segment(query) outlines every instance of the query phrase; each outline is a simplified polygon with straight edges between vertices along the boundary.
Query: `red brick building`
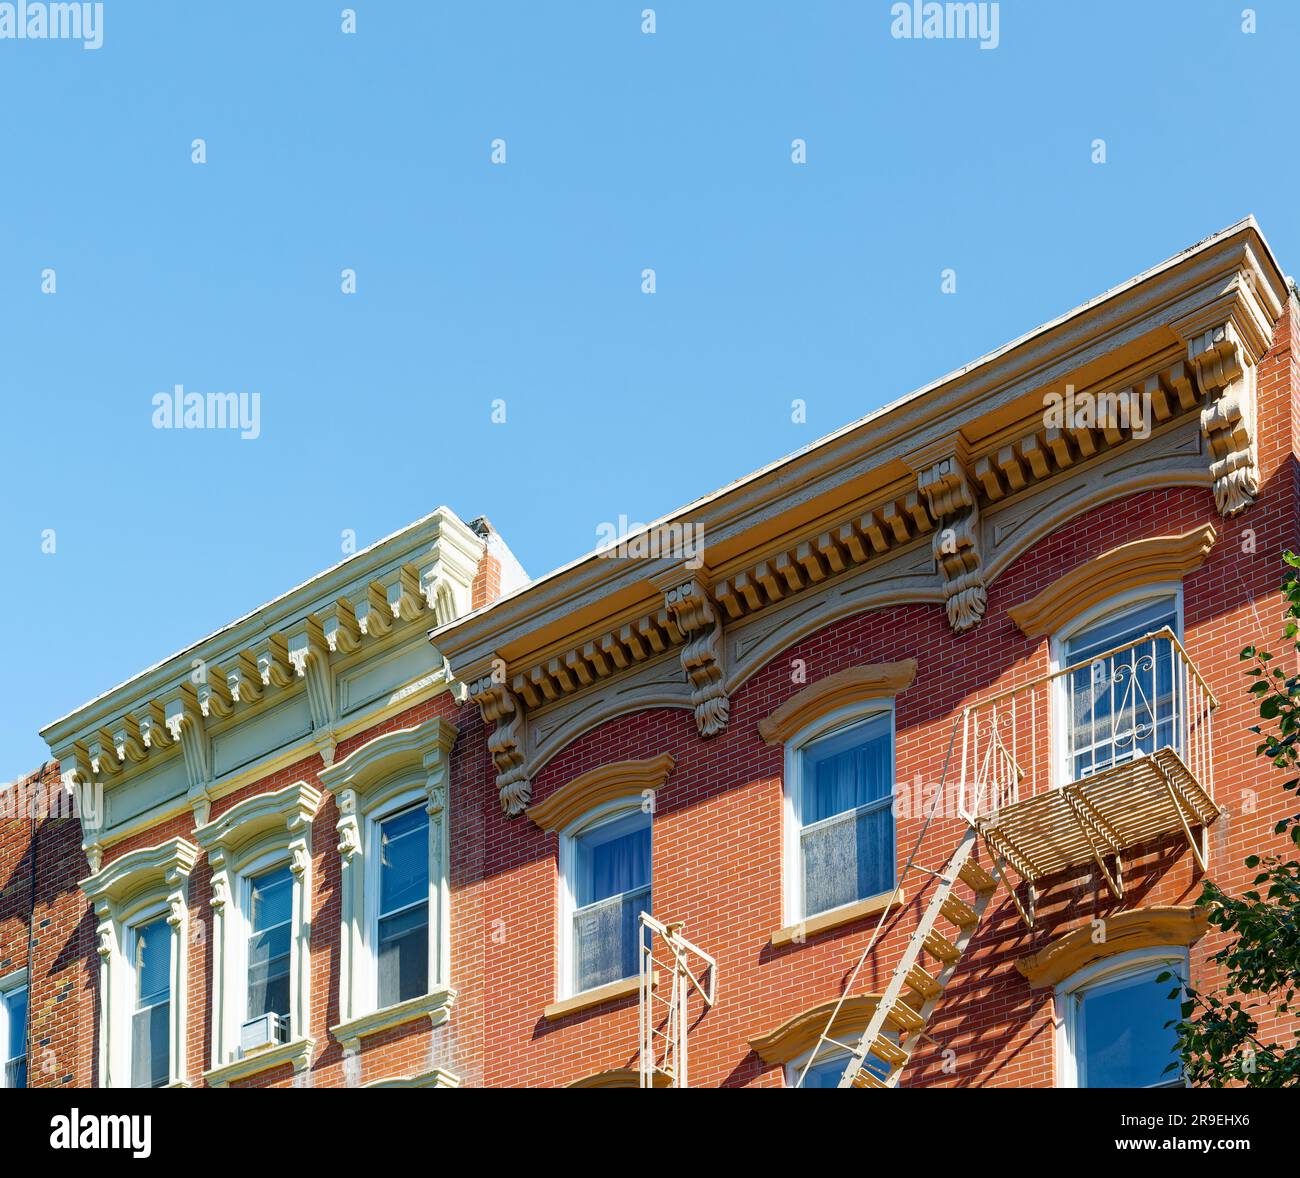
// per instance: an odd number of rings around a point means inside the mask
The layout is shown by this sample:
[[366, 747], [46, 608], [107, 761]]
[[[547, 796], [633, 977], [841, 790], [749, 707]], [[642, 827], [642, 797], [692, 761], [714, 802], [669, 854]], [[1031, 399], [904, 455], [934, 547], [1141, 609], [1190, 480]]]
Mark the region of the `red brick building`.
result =
[[[1216, 941], [1193, 906], [1206, 872], [1230, 890], [1245, 886], [1244, 856], [1270, 848], [1284, 796], [1256, 761], [1240, 648], [1280, 641], [1280, 553], [1297, 544], [1300, 383], [1295, 350], [1297, 300], [1253, 221], [1244, 221], [957, 372], [595, 554], [528, 583], [487, 523], [468, 528], [444, 508], [46, 728], [65, 788], [90, 801], [82, 820], [89, 913], [70, 894], [66, 845], [49, 875], [51, 918], [31, 973], [34, 1012], [54, 984], [77, 998], [74, 1059], [32, 1082], [180, 1085], [621, 1086], [682, 1081], [698, 1087], [795, 1084], [831, 1085], [846, 1069], [866, 1086], [1135, 1086], [1167, 1081], [1166, 968], [1204, 986]], [[712, 959], [690, 958], [705, 995], [684, 984], [685, 1037], [641, 1051], [643, 1007], [660, 1030], [681, 971], [639, 972], [638, 914], [645, 909]], [[4, 976], [25, 950], [21, 844], [5, 841]]]

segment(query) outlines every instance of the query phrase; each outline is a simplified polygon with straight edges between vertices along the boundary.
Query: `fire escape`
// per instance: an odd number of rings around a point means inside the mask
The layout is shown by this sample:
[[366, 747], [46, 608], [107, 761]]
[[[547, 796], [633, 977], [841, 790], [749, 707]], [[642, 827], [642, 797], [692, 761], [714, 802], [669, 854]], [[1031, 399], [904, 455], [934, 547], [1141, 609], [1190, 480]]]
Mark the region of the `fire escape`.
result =
[[[1033, 927], [1037, 894], [1043, 879], [1084, 866], [1093, 867], [1116, 900], [1124, 895], [1123, 856], [1141, 844], [1171, 836], [1185, 840], [1202, 870], [1207, 862], [1206, 829], [1221, 813], [1213, 800], [1212, 693], [1172, 630], [1165, 628], [966, 707], [954, 723], [939, 791], [895, 887], [900, 890], [909, 877], [928, 876], [935, 885], [923, 914], [863, 1033], [851, 1044], [832, 1037], [840, 1007], [837, 1003], [808, 1061], [808, 1067], [823, 1053], [849, 1052], [839, 1087], [895, 1088], [1000, 883], [1005, 886], [1022, 919]], [[959, 816], [965, 826], [955, 849], [939, 870], [916, 861], [937, 806], [949, 790], [954, 756], [959, 756]], [[884, 927], [886, 909], [848, 980], [839, 1003], [849, 996]], [[987, 853], [988, 869], [972, 856], [981, 840]]]

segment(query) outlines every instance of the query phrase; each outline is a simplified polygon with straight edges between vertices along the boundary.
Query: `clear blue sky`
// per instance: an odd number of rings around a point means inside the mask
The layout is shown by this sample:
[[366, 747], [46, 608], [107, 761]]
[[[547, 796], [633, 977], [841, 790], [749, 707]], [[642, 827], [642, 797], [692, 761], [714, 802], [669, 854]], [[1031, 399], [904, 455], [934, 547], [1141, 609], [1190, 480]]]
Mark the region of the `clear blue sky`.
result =
[[[357, 0], [357, 34], [340, 33], [341, 2], [185, 3], [106, 0], [102, 49], [64, 42], [0, 41], [0, 342], [4, 674], [0, 682], [0, 779], [33, 769], [46, 755], [38, 727], [339, 559], [343, 528], [365, 545], [446, 501], [466, 519], [486, 512], [534, 576], [593, 548], [602, 521], [650, 519], [790, 451], [1050, 318], [1253, 211], [1285, 266], [1300, 267], [1295, 65], [1300, 58], [1300, 3], [1260, 0], [1256, 35], [1240, 32], [1242, 2], [1002, 2], [997, 49], [966, 41], [895, 41], [888, 1], [784, 3], [660, 0], [654, 36], [639, 31], [644, 0], [535, 3]], [[179, 383], [192, 390], [260, 392], [261, 437], [151, 428], [152, 396]], [[356, 269], [358, 294], [340, 294], [342, 268]], [[808, 164], [790, 163], [792, 138], [807, 140]], [[506, 139], [507, 164], [491, 165], [490, 141]], [[640, 293], [642, 268], [657, 270], [657, 294]], [[957, 294], [940, 293], [942, 269], [957, 270]], [[808, 402], [807, 425], [789, 420], [794, 397]], [[193, 138], [207, 140], [207, 164], [190, 163]], [[41, 271], [56, 269], [57, 294], [41, 293]], [[1107, 163], [1090, 162], [1093, 139], [1106, 140]], [[41, 553], [42, 530], [55, 529], [56, 553]], [[490, 420], [495, 398], [506, 400], [507, 423]]]

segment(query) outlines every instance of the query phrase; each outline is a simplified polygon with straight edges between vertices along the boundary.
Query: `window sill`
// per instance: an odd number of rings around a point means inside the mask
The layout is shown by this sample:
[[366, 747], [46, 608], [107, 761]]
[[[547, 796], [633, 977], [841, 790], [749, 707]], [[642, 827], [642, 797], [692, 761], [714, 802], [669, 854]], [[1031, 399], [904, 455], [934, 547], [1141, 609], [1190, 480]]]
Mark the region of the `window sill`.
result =
[[431, 1027], [435, 1027], [449, 1020], [456, 992], [453, 988], [442, 986], [425, 995], [383, 1008], [330, 1028], [331, 1034], [348, 1051], [359, 1047], [362, 1038], [426, 1017], [430, 1020]]
[[[546, 1006], [543, 1011], [543, 1017], [549, 1021], [556, 1020], [582, 1010], [637, 994], [640, 984], [639, 977], [634, 976], [589, 989]], [[659, 982], [659, 974], [656, 970], [652, 978], [652, 986], [657, 986]]]
[[905, 902], [905, 893], [901, 888], [896, 891], [890, 891], [830, 910], [778, 930], [771, 935], [770, 942], [775, 947], [801, 943], [818, 934], [882, 912], [891, 907], [901, 908]]
[[208, 1087], [219, 1088], [286, 1064], [292, 1064], [295, 1075], [310, 1066], [315, 1044], [312, 1039], [300, 1038], [287, 1043], [263, 1048], [246, 1057], [204, 1072], [203, 1078]]

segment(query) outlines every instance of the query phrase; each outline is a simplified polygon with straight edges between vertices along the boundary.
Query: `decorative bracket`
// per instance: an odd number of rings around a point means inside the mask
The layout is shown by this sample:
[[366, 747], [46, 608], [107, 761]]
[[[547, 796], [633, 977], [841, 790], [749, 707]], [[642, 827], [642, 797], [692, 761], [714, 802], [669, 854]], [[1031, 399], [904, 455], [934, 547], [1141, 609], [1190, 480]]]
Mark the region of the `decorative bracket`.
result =
[[209, 750], [205, 724], [194, 697], [189, 688], [183, 685], [164, 700], [165, 723], [173, 741], [181, 744], [189, 785], [189, 800], [194, 812], [196, 824], [201, 825], [207, 822], [210, 809], [210, 800], [206, 794], [211, 779]]
[[337, 742], [335, 727], [337, 720], [334, 687], [329, 665], [329, 652], [319, 624], [312, 618], [307, 618], [288, 631], [287, 646], [287, 657], [298, 678], [305, 679], [313, 726], [313, 740], [325, 764], [332, 765]]
[[932, 541], [933, 556], [944, 583], [947, 616], [952, 629], [958, 633], [971, 629], [982, 619], [987, 605], [987, 596], [979, 544], [979, 512], [975, 488], [962, 459], [961, 447], [953, 447], [951, 451], [931, 464], [917, 467], [918, 490], [924, 497], [936, 525]]
[[667, 612], [687, 641], [681, 653], [682, 667], [692, 688], [692, 700], [697, 728], [701, 737], [710, 738], [719, 734], [726, 728], [729, 715], [729, 701], [724, 684], [724, 656], [722, 615], [700, 579], [692, 578], [665, 591], [664, 601]]
[[531, 799], [531, 785], [524, 762], [524, 748], [526, 721], [523, 703], [511, 691], [505, 682], [490, 674], [470, 684], [469, 698], [478, 704], [484, 722], [496, 725], [487, 742], [497, 770], [496, 782], [503, 809], [508, 816], [514, 817], [524, 813]]
[[1259, 492], [1259, 472], [1257, 456], [1255, 418], [1256, 391], [1255, 368], [1233, 323], [1227, 320], [1195, 336], [1188, 343], [1188, 358], [1207, 401], [1201, 413], [1201, 428], [1211, 454], [1210, 470], [1217, 509], [1226, 517], [1238, 514], [1253, 504]]

